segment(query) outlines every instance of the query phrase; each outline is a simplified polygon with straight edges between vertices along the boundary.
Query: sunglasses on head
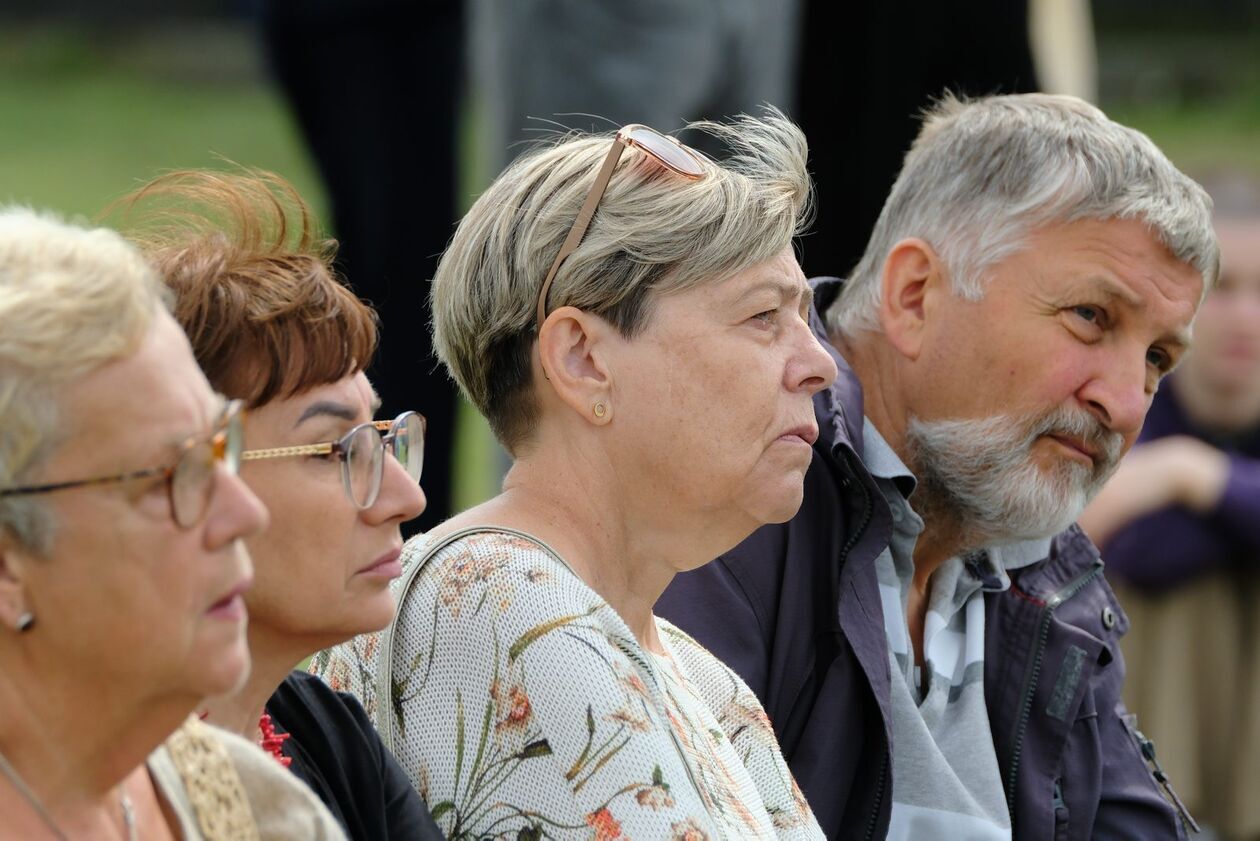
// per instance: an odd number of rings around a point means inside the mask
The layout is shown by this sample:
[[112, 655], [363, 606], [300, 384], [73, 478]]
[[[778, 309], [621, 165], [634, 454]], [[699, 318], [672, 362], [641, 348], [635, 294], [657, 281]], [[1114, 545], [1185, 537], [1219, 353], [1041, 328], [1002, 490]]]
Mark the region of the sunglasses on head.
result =
[[699, 155], [678, 141], [639, 123], [623, 126], [615, 135], [613, 141], [593, 184], [540, 289], [537, 307], [537, 325], [540, 329], [547, 315], [547, 297], [555, 276], [566, 259], [581, 243], [621, 156], [627, 147], [633, 147], [640, 150], [669, 171], [689, 180], [697, 180], [705, 177], [706, 169]]

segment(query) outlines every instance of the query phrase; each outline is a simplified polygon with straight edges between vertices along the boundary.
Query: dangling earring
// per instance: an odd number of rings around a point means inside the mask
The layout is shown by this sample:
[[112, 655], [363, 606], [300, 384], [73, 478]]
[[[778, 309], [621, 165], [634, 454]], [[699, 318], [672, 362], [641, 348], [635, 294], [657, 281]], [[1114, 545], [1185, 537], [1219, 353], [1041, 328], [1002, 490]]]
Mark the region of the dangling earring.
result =
[[35, 625], [35, 617], [31, 612], [27, 611], [19, 615], [16, 626], [17, 633], [24, 633], [30, 630]]
[[593, 408], [593, 412], [596, 418], [604, 418], [607, 413], [607, 408], [603, 402], [596, 402]]

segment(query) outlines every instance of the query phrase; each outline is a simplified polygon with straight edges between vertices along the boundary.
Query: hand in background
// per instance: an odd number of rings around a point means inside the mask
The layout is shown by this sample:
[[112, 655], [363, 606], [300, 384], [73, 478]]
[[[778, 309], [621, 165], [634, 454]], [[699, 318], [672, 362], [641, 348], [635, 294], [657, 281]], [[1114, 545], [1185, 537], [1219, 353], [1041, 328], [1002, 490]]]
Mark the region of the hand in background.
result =
[[1095, 543], [1101, 546], [1118, 530], [1139, 517], [1170, 506], [1181, 506], [1197, 513], [1208, 514], [1220, 501], [1228, 477], [1229, 463], [1224, 453], [1198, 439], [1188, 436], [1170, 436], [1137, 446], [1122, 461], [1116, 472], [1081, 516], [1079, 523]]

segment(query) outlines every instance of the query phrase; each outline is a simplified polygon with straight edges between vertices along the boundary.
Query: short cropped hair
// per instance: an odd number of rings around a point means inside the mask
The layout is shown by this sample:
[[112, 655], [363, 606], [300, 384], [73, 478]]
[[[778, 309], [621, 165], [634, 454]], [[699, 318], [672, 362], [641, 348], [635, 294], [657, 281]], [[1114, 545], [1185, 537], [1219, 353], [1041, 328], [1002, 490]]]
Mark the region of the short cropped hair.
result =
[[[614, 173], [583, 242], [568, 257], [554, 279], [548, 298], [551, 309], [571, 305], [605, 319], [631, 339], [649, 319], [654, 297], [719, 280], [779, 254], [808, 221], [812, 186], [806, 169], [807, 143], [801, 131], [776, 110], [768, 109], [763, 117], [742, 116], [728, 125], [705, 122], [690, 125], [722, 141], [732, 153], [721, 162], [704, 161], [705, 177], [692, 181], [670, 174], [634, 149], [627, 150]], [[431, 289], [434, 341], [437, 355], [507, 449], [514, 454], [536, 420], [537, 410], [531, 391], [531, 356], [536, 339], [536, 307], [541, 285], [575, 219], [611, 142], [611, 134], [570, 134], [517, 158], [484, 192], [461, 221], [439, 265]]]
[[827, 314], [828, 329], [837, 334], [879, 330], [881, 274], [888, 255], [899, 240], [915, 236], [928, 242], [942, 258], [956, 294], [975, 301], [984, 295], [986, 271], [1021, 248], [1030, 232], [1040, 227], [1080, 220], [1138, 219], [1176, 258], [1202, 274], [1205, 295], [1218, 272], [1219, 254], [1211, 222], [1211, 201], [1200, 186], [1179, 171], [1143, 133], [1111, 121], [1101, 110], [1075, 97], [1028, 93], [967, 100], [947, 95], [929, 110], [873, 230], [865, 253]]
[[[69, 225], [53, 215], [22, 208], [0, 208], [0, 487], [12, 487], [28, 481], [61, 440], [58, 392], [109, 362], [126, 358], [140, 349], [164, 300], [164, 291], [141, 254], [114, 231]], [[0, 528], [28, 550], [44, 554], [51, 546], [54, 524], [38, 496], [0, 497]]]
[[259, 169], [240, 172], [176, 171], [158, 177], [119, 201], [114, 208], [128, 231], [174, 294], [174, 315], [188, 335], [198, 363], [216, 391], [256, 407], [335, 381], [367, 367], [378, 341], [377, 315], [340, 280], [333, 264], [336, 242], [318, 237], [313, 213], [294, 188], [281, 177]]

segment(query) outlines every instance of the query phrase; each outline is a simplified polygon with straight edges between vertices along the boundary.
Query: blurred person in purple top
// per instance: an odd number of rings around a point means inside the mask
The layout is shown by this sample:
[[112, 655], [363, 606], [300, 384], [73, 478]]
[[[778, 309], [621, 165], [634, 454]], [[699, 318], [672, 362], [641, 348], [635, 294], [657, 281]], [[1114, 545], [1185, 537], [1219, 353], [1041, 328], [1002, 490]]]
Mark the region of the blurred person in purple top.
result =
[[1235, 180], [1212, 191], [1216, 202], [1215, 224], [1221, 248], [1221, 274], [1196, 319], [1194, 349], [1154, 399], [1137, 445], [1082, 517], [1081, 524], [1102, 549], [1108, 575], [1120, 588], [1133, 628], [1123, 647], [1131, 668], [1127, 701], [1160, 747], [1161, 760], [1192, 809], [1229, 838], [1260, 838], [1260, 758], [1260, 625], [1252, 615], [1260, 599], [1260, 297], [1260, 189]]

